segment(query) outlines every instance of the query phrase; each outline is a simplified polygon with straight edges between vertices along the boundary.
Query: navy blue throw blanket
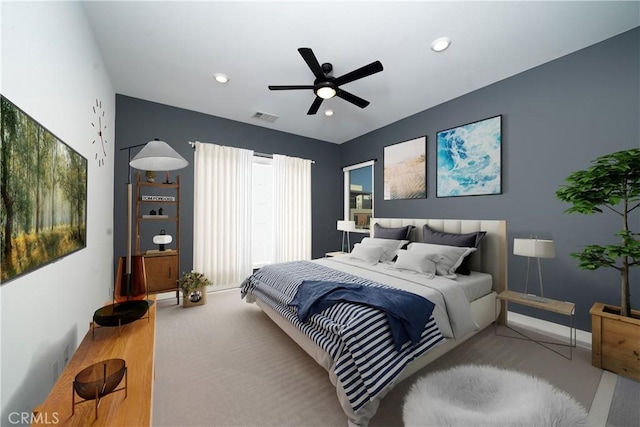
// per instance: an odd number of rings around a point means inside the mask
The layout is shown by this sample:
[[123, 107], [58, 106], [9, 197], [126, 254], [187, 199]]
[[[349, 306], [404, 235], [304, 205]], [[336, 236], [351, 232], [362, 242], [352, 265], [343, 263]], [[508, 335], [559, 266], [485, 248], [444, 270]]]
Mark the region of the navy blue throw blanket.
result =
[[342, 283], [327, 281], [303, 281], [299, 286], [295, 296], [289, 305], [296, 306], [298, 319], [302, 322], [306, 322], [310, 316], [340, 302], [350, 302], [362, 304], [377, 308], [385, 312], [389, 323], [396, 351], [400, 351], [404, 343], [410, 341], [414, 346], [419, 343], [423, 330], [433, 311], [435, 304], [421, 296], [397, 289], [374, 287], [350, 283]]

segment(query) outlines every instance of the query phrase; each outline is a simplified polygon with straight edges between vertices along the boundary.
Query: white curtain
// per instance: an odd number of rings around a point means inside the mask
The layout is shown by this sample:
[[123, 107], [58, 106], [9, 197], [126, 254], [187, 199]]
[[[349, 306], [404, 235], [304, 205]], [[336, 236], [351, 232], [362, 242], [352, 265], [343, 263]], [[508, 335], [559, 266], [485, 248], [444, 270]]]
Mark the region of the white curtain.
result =
[[274, 239], [273, 262], [282, 262], [311, 259], [311, 165], [312, 161], [303, 159], [274, 154], [273, 159], [274, 216]]
[[195, 142], [194, 179], [194, 230], [193, 265], [194, 270], [204, 273], [213, 283], [213, 287], [219, 289], [237, 287], [248, 276], [252, 273], [251, 250], [251, 215], [252, 171], [253, 151], [205, 143]]

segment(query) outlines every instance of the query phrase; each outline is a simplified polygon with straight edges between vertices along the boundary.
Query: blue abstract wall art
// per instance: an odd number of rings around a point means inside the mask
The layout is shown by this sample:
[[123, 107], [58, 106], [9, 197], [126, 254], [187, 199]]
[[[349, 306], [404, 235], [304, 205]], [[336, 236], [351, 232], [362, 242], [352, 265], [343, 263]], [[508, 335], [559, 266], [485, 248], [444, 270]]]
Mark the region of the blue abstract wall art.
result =
[[438, 132], [437, 137], [437, 162], [436, 197], [447, 197], [501, 194], [501, 115], [493, 117]]

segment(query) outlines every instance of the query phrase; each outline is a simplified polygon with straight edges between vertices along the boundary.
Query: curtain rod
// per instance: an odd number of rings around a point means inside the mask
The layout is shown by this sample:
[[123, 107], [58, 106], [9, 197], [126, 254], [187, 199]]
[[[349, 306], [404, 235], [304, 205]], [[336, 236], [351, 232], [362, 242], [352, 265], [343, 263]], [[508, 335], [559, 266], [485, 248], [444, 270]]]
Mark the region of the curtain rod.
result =
[[[254, 151], [254, 156], [266, 158], [273, 158], [273, 154], [263, 153]], [[189, 144], [194, 150], [196, 142], [190, 141], [189, 140]], [[316, 164], [314, 160], [310, 160], [312, 164]]]

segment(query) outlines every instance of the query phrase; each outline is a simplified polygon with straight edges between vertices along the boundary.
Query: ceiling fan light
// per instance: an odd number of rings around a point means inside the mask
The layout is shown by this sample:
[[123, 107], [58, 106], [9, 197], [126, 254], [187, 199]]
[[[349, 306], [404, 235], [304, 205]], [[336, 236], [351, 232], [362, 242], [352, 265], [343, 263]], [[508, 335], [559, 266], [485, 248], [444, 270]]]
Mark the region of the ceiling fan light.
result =
[[441, 52], [445, 50], [450, 46], [451, 42], [451, 40], [447, 37], [440, 37], [433, 41], [431, 45], [431, 49], [435, 52]]
[[316, 91], [316, 95], [321, 98], [325, 99], [329, 99], [335, 96], [336, 94], [336, 89], [330, 86], [321, 86], [323, 87], [319, 87]]

